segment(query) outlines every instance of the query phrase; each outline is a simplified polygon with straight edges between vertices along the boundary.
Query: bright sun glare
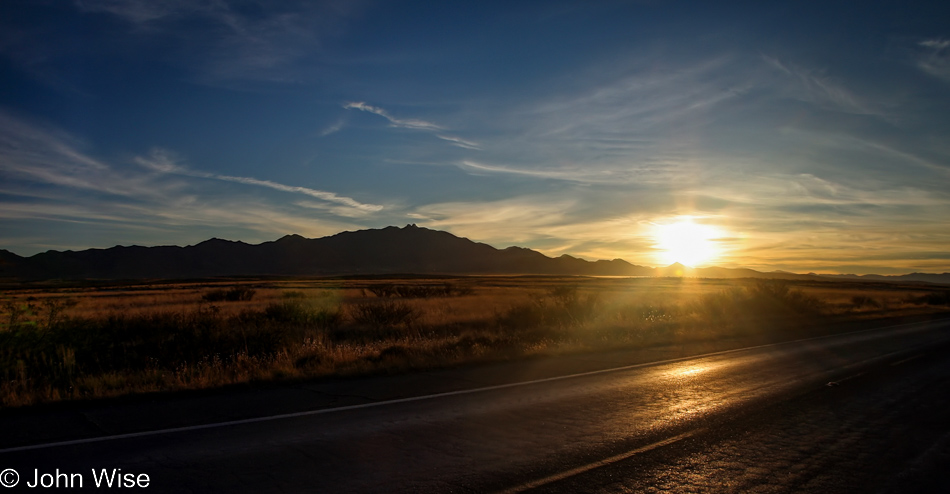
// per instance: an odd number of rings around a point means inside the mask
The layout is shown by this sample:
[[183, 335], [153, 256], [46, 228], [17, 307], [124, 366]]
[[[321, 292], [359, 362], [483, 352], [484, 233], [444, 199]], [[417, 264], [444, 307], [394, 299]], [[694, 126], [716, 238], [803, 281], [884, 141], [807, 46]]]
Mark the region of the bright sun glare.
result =
[[693, 267], [715, 260], [720, 254], [715, 239], [722, 237], [720, 230], [713, 226], [697, 224], [690, 218], [685, 218], [670, 224], [656, 225], [654, 233], [655, 245], [659, 252], [659, 258], [664, 266], [678, 262], [687, 266]]

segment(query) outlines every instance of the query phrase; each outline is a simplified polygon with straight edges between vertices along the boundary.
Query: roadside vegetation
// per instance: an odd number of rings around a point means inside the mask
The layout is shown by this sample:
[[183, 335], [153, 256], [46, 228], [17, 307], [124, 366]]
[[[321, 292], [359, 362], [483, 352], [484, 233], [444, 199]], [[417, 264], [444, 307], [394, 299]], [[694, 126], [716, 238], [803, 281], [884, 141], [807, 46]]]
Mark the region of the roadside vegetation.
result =
[[729, 339], [760, 341], [806, 336], [829, 330], [837, 321], [950, 311], [950, 289], [914, 286], [739, 280], [537, 278], [498, 277], [441, 281], [426, 280], [277, 282], [224, 285], [193, 284], [89, 288], [9, 290], [0, 297], [0, 403], [6, 407], [61, 400], [116, 396], [131, 393], [204, 388], [239, 383], [392, 372], [558, 353], [674, 345]]

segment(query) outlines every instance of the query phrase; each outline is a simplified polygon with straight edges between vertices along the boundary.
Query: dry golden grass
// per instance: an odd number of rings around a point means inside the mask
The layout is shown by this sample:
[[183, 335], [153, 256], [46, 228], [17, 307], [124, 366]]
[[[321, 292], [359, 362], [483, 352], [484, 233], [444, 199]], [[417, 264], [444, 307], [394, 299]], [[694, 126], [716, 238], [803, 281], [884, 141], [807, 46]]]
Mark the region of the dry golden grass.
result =
[[[205, 388], [235, 383], [402, 371], [533, 355], [735, 338], [777, 338], [801, 335], [802, 327], [816, 327], [816, 321], [871, 318], [948, 311], [946, 290], [928, 286], [860, 283], [778, 282], [739, 280], [517, 277], [484, 277], [447, 280], [311, 280], [241, 281], [46, 289], [18, 288], [0, 294], [0, 402], [5, 406], [21, 406], [39, 402], [114, 396], [130, 393]], [[451, 282], [454, 296], [380, 297], [381, 287], [404, 286], [423, 294], [437, 292]], [[222, 301], [221, 294], [236, 287], [254, 291], [251, 300]]]

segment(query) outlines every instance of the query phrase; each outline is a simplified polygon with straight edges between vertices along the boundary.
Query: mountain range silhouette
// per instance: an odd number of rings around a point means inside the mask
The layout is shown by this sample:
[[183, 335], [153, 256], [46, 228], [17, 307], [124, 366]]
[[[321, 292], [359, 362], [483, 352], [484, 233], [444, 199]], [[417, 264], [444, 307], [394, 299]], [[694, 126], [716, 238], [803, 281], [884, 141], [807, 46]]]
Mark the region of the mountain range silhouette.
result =
[[[433, 275], [498, 275], [681, 276], [716, 278], [752, 277], [757, 278], [823, 279], [817, 275], [780, 272], [764, 273], [752, 270], [715, 267], [691, 268], [678, 264], [657, 268], [635, 265], [621, 259], [590, 261], [566, 255], [552, 258], [530, 249], [519, 247], [499, 249], [442, 231], [411, 225], [343, 232], [330, 236], [312, 239], [296, 235], [287, 235], [277, 240], [256, 245], [213, 238], [192, 246], [117, 246], [106, 249], [90, 249], [79, 251], [49, 251], [25, 257], [0, 249], [0, 278], [9, 280], [142, 279], [185, 279], [238, 276], [338, 276], [404, 274]], [[896, 277], [882, 276], [859, 278], [950, 283], [950, 274], [916, 274]]]

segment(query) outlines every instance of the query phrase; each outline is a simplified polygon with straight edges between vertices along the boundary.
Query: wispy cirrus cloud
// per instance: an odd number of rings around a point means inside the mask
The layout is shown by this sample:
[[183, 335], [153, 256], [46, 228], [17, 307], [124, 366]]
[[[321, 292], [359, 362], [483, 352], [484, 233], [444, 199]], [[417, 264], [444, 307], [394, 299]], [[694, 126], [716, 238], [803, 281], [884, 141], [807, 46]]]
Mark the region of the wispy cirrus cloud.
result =
[[565, 215], [577, 202], [572, 199], [553, 200], [549, 197], [532, 197], [528, 196], [495, 201], [464, 201], [430, 204], [415, 208], [409, 215], [425, 226], [435, 228], [448, 230], [483, 241], [497, 242], [507, 246], [513, 243], [536, 241], [547, 236], [543, 230], [565, 222]]
[[362, 203], [349, 197], [341, 196], [334, 193], [305, 187], [288, 185], [266, 180], [262, 180], [250, 177], [244, 177], [210, 173], [194, 170], [179, 164], [168, 151], [158, 149], [153, 151], [148, 157], [136, 157], [135, 162], [142, 166], [156, 171], [199, 178], [204, 178], [248, 185], [258, 186], [285, 192], [301, 194], [354, 209], [363, 213], [375, 212], [384, 209], [381, 205]]
[[[701, 180], [707, 170], [745, 168], [751, 173], [757, 168], [785, 166], [793, 159], [776, 153], [776, 149], [807, 153], [807, 143], [796, 144], [795, 128], [812, 129], [829, 134], [873, 140], [872, 126], [857, 127], [852, 123], [856, 117], [892, 124], [895, 119], [882, 109], [892, 105], [860, 94], [849, 87], [847, 80], [756, 53], [732, 54], [699, 57], [686, 61], [668, 61], [658, 56], [628, 63], [628, 68], [613, 69], [599, 65], [590, 71], [592, 84], [557, 91], [501, 108], [502, 114], [493, 116], [493, 123], [503, 130], [486, 141], [481, 158], [451, 162], [473, 174], [492, 174], [592, 184], [656, 184]], [[815, 159], [804, 168], [840, 167], [842, 173], [850, 173], [859, 161]], [[789, 100], [805, 102], [796, 109], [799, 113], [791, 120]], [[752, 160], [730, 161], [741, 155], [756, 157]], [[756, 137], [737, 139], [741, 135]]]
[[87, 0], [75, 2], [78, 8], [88, 12], [107, 12], [133, 23], [140, 24], [151, 22], [175, 15], [182, 15], [188, 12], [198, 12], [206, 10], [207, 4], [203, 7], [200, 2], [178, 1], [173, 0], [158, 2], [137, 2], [125, 0]]
[[946, 194], [924, 188], [867, 179], [860, 181], [836, 180], [807, 173], [795, 174], [768, 174], [710, 183], [685, 192], [697, 197], [697, 209], [720, 216], [723, 226], [740, 238], [726, 263], [761, 269], [804, 269], [796, 266], [808, 266], [808, 270], [833, 270], [844, 263], [861, 261], [884, 268], [920, 269], [924, 266], [907, 257], [901, 266], [884, 262], [870, 262], [874, 256], [892, 256], [896, 258], [911, 251], [937, 252], [950, 240], [950, 235], [935, 227], [949, 212]]
[[452, 145], [466, 149], [475, 150], [481, 150], [481, 146], [475, 142], [457, 137], [437, 134], [436, 137], [443, 140], [450, 142]]
[[486, 164], [464, 159], [457, 165], [462, 169], [477, 173], [501, 174], [589, 184], [594, 183], [624, 183], [632, 181], [638, 175], [637, 170], [620, 171], [622, 170], [596, 169], [586, 170], [582, 167], [557, 168], [545, 167], [533, 169]]
[[392, 116], [389, 112], [382, 108], [370, 105], [363, 102], [349, 102], [343, 105], [343, 109], [354, 109], [378, 115], [388, 120], [393, 127], [412, 129], [419, 130], [436, 131], [443, 130], [443, 127], [430, 122], [418, 119], [403, 119]]
[[[730, 101], [740, 99], [756, 82], [746, 67], [738, 66], [730, 56], [716, 56], [666, 66], [660, 57], [645, 57], [641, 60], [600, 62], [584, 72], [591, 84], [577, 85], [569, 82], [516, 102], [496, 106], [498, 112], [486, 117], [497, 131], [479, 143], [482, 153], [478, 160], [452, 161], [459, 167], [472, 173], [483, 174], [487, 173], [585, 183], [651, 183], [667, 180], [671, 171], [693, 159], [695, 137], [712, 121], [720, 117], [715, 113]], [[682, 130], [673, 134], [670, 129]]]
[[[641, 60], [625, 71], [580, 90], [554, 96], [521, 111], [535, 121], [542, 136], [570, 138], [575, 135], [585, 137], [596, 131], [602, 136], [617, 137], [634, 132], [640, 136], [660, 125], [699, 115], [717, 104], [742, 94], [750, 84], [748, 69], [736, 63], [733, 57], [721, 55], [665, 67], [652, 60]], [[655, 66], [650, 70], [643, 70], [647, 64]]]
[[[21, 255], [32, 255], [41, 245], [48, 248], [75, 249], [121, 245], [165, 245], [172, 243], [183, 245], [188, 242], [200, 242], [214, 236], [249, 242], [274, 240], [278, 236], [294, 233], [312, 237], [334, 234], [344, 230], [359, 229], [359, 224], [324, 218], [319, 219], [268, 202], [227, 197], [207, 197], [181, 196], [161, 204], [153, 203], [77, 201], [63, 202], [1, 201], [0, 218], [6, 222], [45, 222], [56, 225], [57, 232], [45, 231], [43, 235], [28, 239], [7, 239], [3, 246]], [[82, 233], [65, 243], [56, 233], [65, 233], [77, 229]]]
[[344, 123], [343, 119], [340, 119], [323, 129], [320, 133], [320, 137], [325, 137], [340, 131], [344, 127]]
[[194, 71], [202, 81], [212, 83], [235, 80], [262, 80], [272, 82], [298, 82], [311, 76], [314, 55], [320, 54], [324, 39], [344, 33], [349, 19], [361, 12], [363, 2], [316, 2], [298, 1], [282, 2], [214, 0], [170, 0], [155, 2], [142, 2], [135, 0], [76, 0], [75, 5], [80, 11], [110, 15], [127, 22], [133, 29], [133, 35], [143, 39], [161, 39], [163, 48], [172, 52], [174, 60]]
[[[149, 197], [159, 199], [166, 198], [177, 189], [182, 189], [181, 184], [163, 182], [153, 175], [136, 174], [127, 170], [121, 172], [106, 162], [92, 157], [78, 149], [81, 142], [66, 133], [30, 124], [0, 112], [0, 173], [6, 174], [11, 181], [28, 180], [40, 186], [54, 186], [89, 190], [119, 196], [138, 198]], [[255, 186], [307, 196], [365, 213], [383, 210], [381, 205], [365, 203], [331, 192], [254, 178], [211, 173], [191, 169], [179, 164], [173, 153], [157, 148], [147, 156], [133, 158], [134, 162], [149, 170], [164, 175], [175, 175], [209, 179]], [[49, 198], [49, 194], [40, 191], [36, 196]]]
[[919, 46], [923, 48], [923, 53], [918, 57], [917, 66], [926, 73], [941, 79], [950, 83], [950, 39], [938, 38], [934, 38], [919, 42]]
[[870, 115], [878, 115], [882, 113], [864, 99], [860, 97], [846, 87], [841, 81], [829, 76], [823, 71], [805, 68], [797, 65], [784, 62], [774, 57], [762, 55], [762, 59], [770, 66], [778, 70], [797, 81], [797, 93], [804, 99], [814, 103], [832, 107], [838, 110], [850, 113]]
[[[160, 197], [170, 184], [150, 184], [147, 177], [117, 171], [104, 161], [95, 158], [82, 151], [82, 141], [62, 131], [22, 120], [0, 111], [0, 173], [4, 174], [11, 183], [24, 182], [41, 186], [55, 186], [79, 189], [117, 196], [136, 197]], [[28, 187], [21, 187], [21, 194], [29, 193]]]
[[413, 119], [397, 118], [385, 109], [362, 102], [349, 102], [343, 105], [343, 109], [351, 109], [358, 110], [374, 114], [382, 117], [389, 121], [392, 127], [426, 131], [434, 134], [437, 138], [448, 142], [452, 145], [461, 148], [471, 150], [481, 150], [482, 148], [479, 143], [458, 137], [437, 133], [446, 129], [434, 123], [419, 119]]
[[369, 212], [373, 212], [382, 210], [383, 206], [374, 204], [362, 203], [348, 197], [336, 195], [335, 193], [298, 186], [291, 186], [266, 180], [261, 180], [253, 178], [213, 174], [207, 176], [219, 180], [265, 187], [281, 191], [302, 194], [322, 200], [339, 204], [362, 211]]
[[465, 201], [429, 204], [414, 209], [409, 215], [423, 226], [448, 230], [473, 239], [501, 246], [530, 244], [534, 248], [549, 256], [568, 254], [593, 260], [623, 258], [642, 263], [652, 262], [647, 256], [653, 241], [645, 231], [645, 226], [654, 213], [639, 214], [619, 208], [608, 216], [591, 214], [588, 201], [540, 194], [493, 201]]
[[[346, 219], [367, 217], [383, 210], [381, 205], [365, 203], [336, 193], [253, 178], [196, 171], [180, 165], [172, 153], [158, 149], [145, 157], [132, 158], [139, 167], [129, 167], [96, 157], [86, 151], [83, 141], [58, 129], [25, 121], [0, 110], [0, 218], [7, 224], [48, 225], [42, 238], [23, 245], [8, 243], [4, 247], [29, 255], [40, 247], [61, 245], [61, 236], [74, 229], [84, 243], [72, 243], [69, 248], [106, 247], [119, 243], [163, 244], [169, 241], [167, 235], [204, 241], [211, 231], [226, 237], [240, 231], [242, 240], [271, 240], [277, 235], [296, 233], [307, 235], [327, 234], [358, 227]], [[214, 186], [214, 182], [229, 182], [307, 197], [311, 201], [288, 201], [272, 196], [234, 193]], [[189, 177], [211, 180], [192, 181]]]

